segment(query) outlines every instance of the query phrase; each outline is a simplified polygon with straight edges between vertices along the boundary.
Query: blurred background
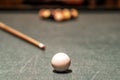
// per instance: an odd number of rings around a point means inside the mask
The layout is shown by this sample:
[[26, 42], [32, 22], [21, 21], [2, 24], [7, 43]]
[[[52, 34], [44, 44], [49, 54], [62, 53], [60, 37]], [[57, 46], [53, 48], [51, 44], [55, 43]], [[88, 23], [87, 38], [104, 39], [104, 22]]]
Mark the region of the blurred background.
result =
[[102, 9], [100, 8], [105, 9], [120, 9], [120, 0], [0, 0], [0, 9], [10, 9], [14, 8], [19, 9], [29, 9], [27, 8], [32, 9], [30, 8], [34, 9], [37, 8], [35, 9], [39, 8], [44, 7], [48, 8], [46, 7], [50, 8], [51, 6], [51, 8], [58, 7], [74, 7], [79, 8], [83, 9], [81, 8], [88, 9], [97, 9], [95, 8], [99, 9], [98, 8]]

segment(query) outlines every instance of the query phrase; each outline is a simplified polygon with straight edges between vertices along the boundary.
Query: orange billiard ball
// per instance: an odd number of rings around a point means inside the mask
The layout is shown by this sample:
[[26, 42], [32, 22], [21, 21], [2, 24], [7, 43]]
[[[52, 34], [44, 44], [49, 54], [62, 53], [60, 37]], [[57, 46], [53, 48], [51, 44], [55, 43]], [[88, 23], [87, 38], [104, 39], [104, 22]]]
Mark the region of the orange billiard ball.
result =
[[51, 10], [49, 9], [40, 9], [39, 14], [40, 17], [43, 18], [49, 18], [51, 15]]
[[52, 17], [53, 15], [54, 20], [60, 22], [58, 21], [63, 21], [64, 19], [64, 17], [62, 13], [61, 9], [57, 9], [52, 12]]
[[71, 10], [70, 8], [72, 18], [77, 18], [79, 13], [78, 14], [78, 10], [73, 8]]
[[65, 20], [69, 20], [71, 18], [71, 14], [69, 9], [63, 9], [62, 12], [63, 15]]

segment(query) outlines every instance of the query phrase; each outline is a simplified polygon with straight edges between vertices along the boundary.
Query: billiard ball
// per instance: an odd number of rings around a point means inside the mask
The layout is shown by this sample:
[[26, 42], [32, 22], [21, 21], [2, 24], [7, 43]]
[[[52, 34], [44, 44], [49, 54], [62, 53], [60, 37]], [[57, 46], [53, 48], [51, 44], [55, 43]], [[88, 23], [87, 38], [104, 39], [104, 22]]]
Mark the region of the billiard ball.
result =
[[51, 10], [54, 12], [61, 12], [62, 9], [58, 8], [56, 9]]
[[52, 8], [51, 13], [53, 17], [56, 13], [63, 11], [59, 8], [55, 9], [53, 9]]
[[55, 21], [59, 22], [64, 20], [64, 17], [62, 13], [61, 9], [55, 9], [57, 10], [53, 11], [53, 17]]
[[63, 72], [67, 71], [71, 63], [71, 60], [69, 56], [65, 53], [56, 53], [53, 57], [51, 61], [52, 67], [53, 67], [55, 71], [59, 72]]
[[71, 15], [70, 10], [65, 8], [65, 9], [62, 10], [63, 15], [65, 20], [69, 20], [71, 17]]
[[51, 16], [51, 12], [50, 9], [40, 9], [39, 14], [40, 17], [43, 18], [49, 18]]
[[70, 8], [72, 18], [77, 18], [78, 17], [78, 13], [77, 9], [72, 8], [71, 10]]

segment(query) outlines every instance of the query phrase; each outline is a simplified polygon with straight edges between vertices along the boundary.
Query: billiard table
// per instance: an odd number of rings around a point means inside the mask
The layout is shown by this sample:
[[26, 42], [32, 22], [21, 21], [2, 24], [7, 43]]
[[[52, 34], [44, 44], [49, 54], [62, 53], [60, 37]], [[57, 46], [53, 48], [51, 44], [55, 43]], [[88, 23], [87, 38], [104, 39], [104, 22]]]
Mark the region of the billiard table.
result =
[[[33, 11], [27, 10], [16, 10], [3, 10], [5, 11], [0, 11], [0, 21], [25, 34], [45, 44], [46, 45], [46, 49], [45, 50], [41, 50], [41, 49], [13, 35], [8, 32], [1, 29], [0, 30], [0, 80], [120, 80], [120, 11], [79, 11], [79, 15], [77, 19], [74, 19], [61, 22], [57, 22], [51, 19], [41, 19], [38, 15], [38, 10], [31, 10]], [[60, 73], [54, 72], [52, 67], [51, 64], [51, 60], [54, 54], [58, 53], [59, 52], [63, 52], [69, 55], [71, 59], [71, 64], [69, 70], [71, 71], [64, 73]]]

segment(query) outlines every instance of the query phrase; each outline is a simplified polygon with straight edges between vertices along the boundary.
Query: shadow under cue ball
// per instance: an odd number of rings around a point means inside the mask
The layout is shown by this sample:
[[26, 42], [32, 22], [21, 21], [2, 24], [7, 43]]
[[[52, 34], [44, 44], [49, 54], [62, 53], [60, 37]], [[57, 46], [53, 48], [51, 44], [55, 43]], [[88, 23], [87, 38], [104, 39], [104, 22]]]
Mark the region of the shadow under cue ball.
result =
[[68, 70], [71, 63], [71, 60], [69, 56], [65, 53], [57, 53], [52, 57], [51, 64], [52, 66], [56, 72], [64, 72]]
[[51, 12], [50, 9], [40, 9], [39, 14], [40, 17], [43, 18], [49, 18], [51, 16]]

